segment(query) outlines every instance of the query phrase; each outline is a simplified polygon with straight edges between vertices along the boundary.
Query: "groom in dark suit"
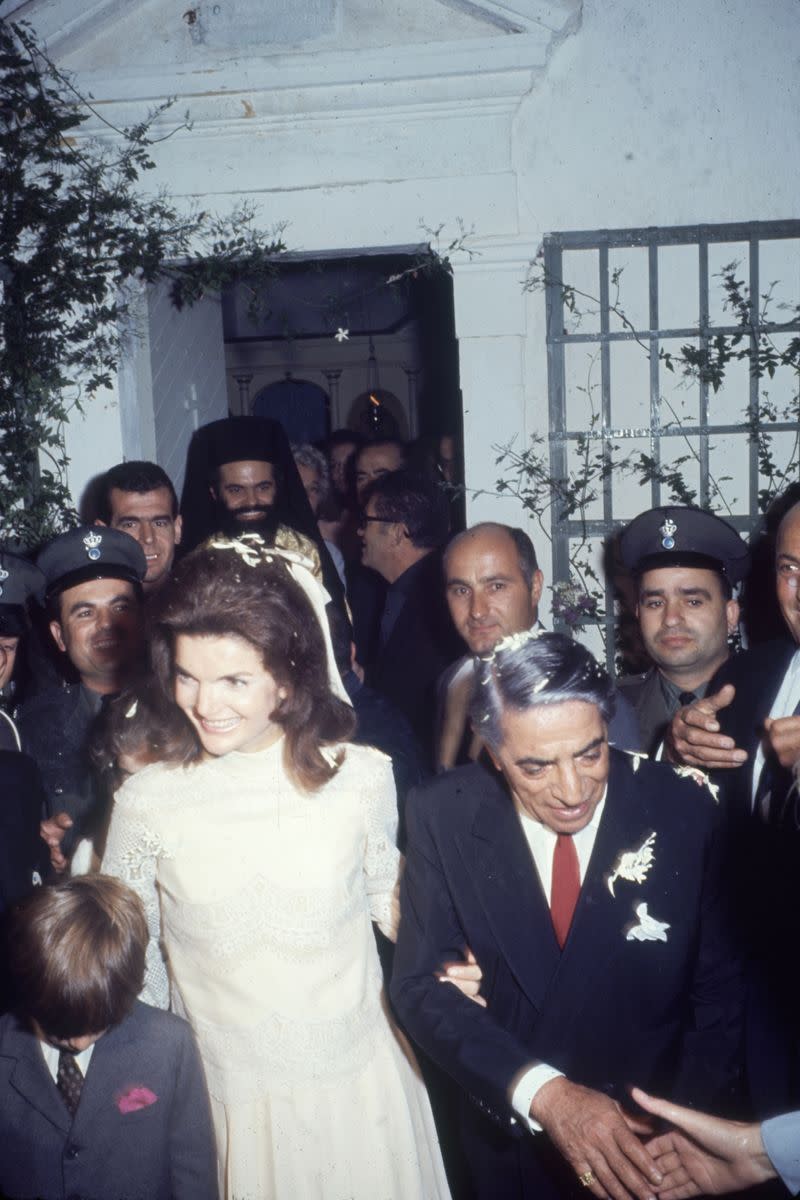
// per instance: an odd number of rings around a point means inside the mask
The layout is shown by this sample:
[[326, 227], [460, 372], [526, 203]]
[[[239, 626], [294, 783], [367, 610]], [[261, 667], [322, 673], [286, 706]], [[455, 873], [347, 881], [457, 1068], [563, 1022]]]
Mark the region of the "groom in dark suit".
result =
[[433, 761], [433, 738], [437, 677], [464, 649], [452, 626], [443, 595], [441, 548], [448, 534], [448, 504], [442, 492], [429, 480], [404, 470], [381, 475], [363, 494], [364, 510], [360, 518], [359, 533], [363, 543], [362, 564], [378, 573], [388, 585], [379, 628], [379, 648], [373, 662], [365, 664], [367, 684], [388, 698], [403, 714], [409, 722], [429, 763]]
[[[700, 1105], [729, 1100], [739, 1069], [742, 978], [729, 936], [719, 866], [718, 810], [703, 778], [679, 778], [671, 767], [610, 750], [606, 738], [613, 696], [609, 678], [583, 647], [557, 634], [518, 634], [501, 641], [483, 665], [471, 712], [499, 772], [495, 777], [477, 764], [449, 772], [410, 796], [408, 851], [392, 997], [407, 1030], [477, 1103], [464, 1105], [462, 1131], [478, 1197], [546, 1199], [591, 1193], [598, 1197], [652, 1197], [660, 1180], [641, 1139], [647, 1126], [630, 1112], [629, 1085], [636, 1083]], [[483, 1008], [439, 980], [447, 964], [464, 955], [471, 947], [483, 971]]]

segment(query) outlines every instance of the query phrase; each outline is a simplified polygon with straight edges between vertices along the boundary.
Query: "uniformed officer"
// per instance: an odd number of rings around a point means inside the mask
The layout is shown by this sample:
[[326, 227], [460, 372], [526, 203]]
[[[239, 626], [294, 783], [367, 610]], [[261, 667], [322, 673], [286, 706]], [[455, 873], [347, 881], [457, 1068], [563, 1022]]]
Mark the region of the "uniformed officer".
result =
[[38, 568], [22, 557], [0, 548], [0, 750], [20, 750], [20, 736], [14, 719], [19, 708], [20, 700], [17, 662], [20, 645], [30, 628], [27, 606], [32, 596], [41, 600], [44, 586], [44, 577]]
[[654, 665], [646, 673], [618, 680], [619, 691], [633, 704], [637, 714], [646, 750], [654, 754], [660, 746], [666, 727], [678, 708], [702, 697], [712, 676], [729, 656], [729, 639], [736, 631], [739, 619], [739, 606], [732, 589], [744, 579], [749, 566], [749, 550], [737, 531], [723, 520], [697, 507], [658, 507], [637, 516], [620, 535], [621, 560], [634, 576], [637, 618], [644, 646]]
[[37, 762], [45, 782], [48, 818], [42, 831], [51, 848], [63, 839], [61, 850], [68, 855], [79, 837], [90, 833], [101, 816], [102, 799], [96, 790], [86, 750], [89, 731], [106, 698], [117, 694], [130, 680], [141, 661], [143, 650], [143, 580], [148, 566], [141, 546], [126, 533], [96, 526], [81, 526], [54, 539], [39, 555], [37, 563], [45, 578], [45, 602], [51, 635], [63, 657], [66, 680], [47, 687], [23, 705], [19, 719], [22, 746]]

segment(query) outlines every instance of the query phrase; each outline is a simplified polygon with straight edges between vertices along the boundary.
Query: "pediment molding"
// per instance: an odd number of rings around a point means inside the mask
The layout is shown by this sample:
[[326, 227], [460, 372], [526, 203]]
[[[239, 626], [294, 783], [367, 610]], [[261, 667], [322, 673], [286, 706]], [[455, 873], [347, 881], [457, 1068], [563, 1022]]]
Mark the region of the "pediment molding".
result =
[[[29, 21], [53, 58], [75, 73], [80, 87], [99, 102], [116, 103], [174, 95], [192, 101], [193, 119], [226, 119], [225, 98], [256, 95], [251, 109], [262, 117], [275, 118], [300, 111], [349, 111], [421, 104], [460, 103], [466, 99], [500, 102], [518, 97], [532, 85], [531, 73], [544, 67], [554, 46], [580, 24], [581, 0], [406, 0], [407, 6], [424, 5], [426, 14], [434, 10], [442, 16], [440, 34], [423, 42], [383, 37], [383, 44], [339, 48], [336, 37], [290, 45], [254, 45], [246, 37], [215, 52], [214, 42], [196, 47], [198, 53], [187, 55], [182, 20], [192, 0], [67, 0], [0, 0], [0, 13], [8, 19]], [[148, 18], [169, 11], [184, 39], [181, 61], [163, 61], [139, 47], [126, 47], [120, 29], [135, 16], [138, 31], [148, 29]], [[453, 12], [470, 23], [469, 36], [449, 37]], [[354, 5], [366, 0], [316, 0], [308, 9]], [[239, 0], [244, 15], [254, 5], [263, 16], [265, 0]], [[152, 34], [154, 47], [165, 44], [161, 26]], [[212, 0], [194, 0], [198, 10], [212, 10]], [[298, 0], [273, 0], [274, 5], [296, 5]]]

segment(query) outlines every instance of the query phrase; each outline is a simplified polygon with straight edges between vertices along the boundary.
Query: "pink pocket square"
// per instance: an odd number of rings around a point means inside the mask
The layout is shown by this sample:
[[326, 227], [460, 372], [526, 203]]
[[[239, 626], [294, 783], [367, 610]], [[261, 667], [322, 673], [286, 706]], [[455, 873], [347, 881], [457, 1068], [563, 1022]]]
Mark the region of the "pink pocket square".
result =
[[148, 1088], [140, 1085], [134, 1085], [116, 1095], [115, 1100], [118, 1110], [124, 1115], [150, 1106], [158, 1100], [157, 1095]]

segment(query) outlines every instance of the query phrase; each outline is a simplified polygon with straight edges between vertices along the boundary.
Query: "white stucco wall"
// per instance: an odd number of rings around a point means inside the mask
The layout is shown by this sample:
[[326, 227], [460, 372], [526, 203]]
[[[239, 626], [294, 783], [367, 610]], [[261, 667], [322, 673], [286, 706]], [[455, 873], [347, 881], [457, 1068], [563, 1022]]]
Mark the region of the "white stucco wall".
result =
[[198, 426], [227, 416], [227, 400], [221, 306], [218, 297], [206, 296], [194, 307], [190, 321], [171, 304], [166, 284], [149, 290], [149, 345], [151, 369], [155, 439], [160, 462], [172, 479], [179, 497], [183, 486], [186, 450], [191, 435]]
[[[198, 48], [196, 61], [174, 5], [149, 8], [163, 23], [152, 27], [159, 53], [146, 57], [147, 21], [139, 22], [127, 40], [115, 37], [113, 24], [70, 45], [66, 58], [112, 119], [128, 121], [161, 95], [178, 94], [177, 114], [188, 107], [195, 126], [159, 147], [156, 182], [224, 209], [244, 194], [257, 200], [263, 225], [286, 220], [289, 245], [306, 250], [406, 244], [421, 240], [420, 223], [443, 227], [442, 241], [457, 233], [457, 217], [473, 228], [474, 260], [455, 260], [456, 316], [464, 400], [468, 483], [475, 491], [470, 516], [515, 519], [514, 504], [490, 496], [496, 475], [492, 445], [546, 429], [546, 369], [543, 298], [522, 294], [521, 281], [544, 233], [555, 230], [786, 218], [796, 215], [800, 165], [800, 71], [798, 65], [800, 10], [795, 0], [671, 0], [593, 0], [485, 6], [492, 16], [515, 9], [523, 33], [505, 33], [487, 19], [470, 24], [466, 5], [451, 33], [452, 9], [430, 0], [379, 9], [383, 19], [359, 30], [344, 0], [318, 40], [215, 54], [208, 43]], [[798, 295], [800, 262], [786, 264]], [[76, 454], [72, 470], [76, 489], [85, 464]], [[169, 53], [170, 38], [180, 38], [180, 52]]]
[[[789, 1], [754, 5], [741, 0], [720, 0], [700, 5], [683, 0], [667, 5], [627, 0], [586, 0], [580, 33], [564, 42], [553, 56], [544, 81], [522, 100], [514, 131], [513, 161], [518, 172], [521, 228], [531, 230], [533, 243], [546, 231], [682, 225], [796, 218], [800, 179], [800, 57], [800, 8]], [[646, 357], [637, 347], [612, 351], [612, 395], [615, 400], [614, 425], [648, 425], [649, 395]], [[539, 293], [528, 308], [525, 403], [528, 431], [547, 432], [544, 298]], [[662, 324], [690, 324], [697, 320], [696, 253], [661, 252]], [[722, 486], [733, 516], [747, 512], [746, 438], [713, 438], [710, 467], [717, 477], [731, 476]], [[710, 402], [712, 420], [743, 421], [750, 381], [743, 366]], [[786, 258], [774, 254], [762, 264], [761, 287], [778, 278], [783, 298], [800, 296], [800, 259], [796, 242]], [[624, 307], [646, 327], [646, 302], [634, 313], [643, 275], [635, 252], [619, 252], [611, 264], [625, 267], [622, 291]], [[678, 411], [697, 417], [697, 391], [662, 370], [659, 387]], [[616, 515], [631, 517], [649, 504], [648, 493], [632, 479], [615, 483]], [[738, 258], [747, 283], [747, 246], [710, 248], [711, 275], [724, 263]], [[795, 455], [793, 438], [785, 438], [775, 455], [783, 466]], [[712, 281], [712, 317], [720, 318], [717, 283]], [[573, 349], [576, 378], [589, 356]], [[774, 399], [786, 399], [776, 384], [763, 381]], [[682, 468], [689, 483], [697, 482], [693, 463]], [[666, 312], [670, 283], [677, 305]], [[687, 448], [673, 444], [674, 457]], [[599, 364], [592, 377], [599, 384]]]
[[776, 219], [797, 216], [800, 77], [800, 11], [794, 0], [708, 0], [700, 4], [687, 0], [585, 0], [580, 34], [564, 42], [552, 59], [544, 86], [534, 89], [521, 105], [514, 135], [524, 225], [544, 229], [574, 229]]

